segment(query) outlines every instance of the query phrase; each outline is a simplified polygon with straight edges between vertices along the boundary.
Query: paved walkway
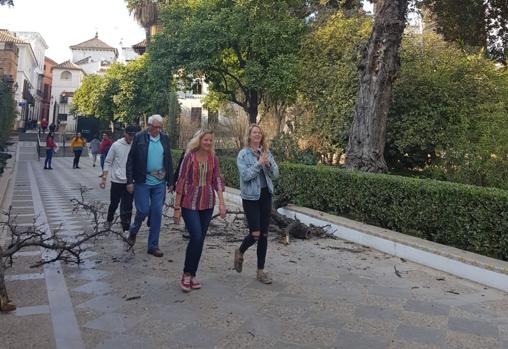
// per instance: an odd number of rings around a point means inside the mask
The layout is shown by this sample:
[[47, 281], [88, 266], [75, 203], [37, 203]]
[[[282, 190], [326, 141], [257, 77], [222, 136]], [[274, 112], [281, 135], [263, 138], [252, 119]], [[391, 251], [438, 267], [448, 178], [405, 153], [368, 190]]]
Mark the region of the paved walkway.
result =
[[[79, 268], [67, 265], [30, 269], [28, 264], [40, 258], [40, 250], [26, 251], [15, 259], [15, 267], [9, 270], [8, 291], [19, 308], [14, 314], [0, 315], [0, 348], [7, 348], [233, 348], [393, 348], [508, 348], [508, 296], [504, 293], [343, 241], [324, 239], [292, 242], [288, 247], [270, 241], [267, 268], [275, 278], [273, 286], [262, 285], [255, 280], [255, 250], [247, 252], [243, 274], [231, 270], [232, 252], [238, 243], [219, 236], [207, 238], [199, 274], [204, 288], [186, 295], [178, 289], [177, 280], [181, 272], [186, 241], [181, 236], [181, 228], [172, 227], [161, 233], [161, 248], [166, 254], [160, 259], [146, 255], [146, 231], [141, 232], [133, 254], [126, 252], [122, 243], [113, 238], [101, 239], [88, 254], [87, 263]], [[22, 142], [12, 204], [22, 224], [30, 223], [35, 216], [46, 218], [51, 230], [61, 225], [63, 233], [74, 236], [90, 225], [86, 218], [73, 213], [69, 200], [78, 195], [80, 184], [95, 188], [90, 194], [92, 198], [107, 201], [109, 192], [98, 189], [98, 169], [91, 167], [87, 158], [82, 159], [82, 170], [73, 170], [71, 158], [55, 158], [53, 171], [42, 171], [42, 162], [36, 162], [32, 144]], [[400, 272], [400, 277], [395, 274], [394, 267]], [[224, 226], [216, 224], [215, 231]]]

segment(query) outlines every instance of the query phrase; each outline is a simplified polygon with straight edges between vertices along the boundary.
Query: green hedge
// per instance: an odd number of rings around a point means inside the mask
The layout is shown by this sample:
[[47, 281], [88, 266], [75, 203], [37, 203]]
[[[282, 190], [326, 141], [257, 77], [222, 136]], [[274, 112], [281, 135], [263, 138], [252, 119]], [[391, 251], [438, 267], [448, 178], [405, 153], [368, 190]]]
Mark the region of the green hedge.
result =
[[[423, 179], [419, 179], [388, 175], [357, 172], [322, 166], [312, 166], [284, 163], [280, 167], [281, 175], [275, 190], [289, 193], [294, 204], [338, 215], [462, 249], [508, 261], [508, 191]], [[239, 180], [236, 165], [236, 159], [221, 157], [221, 172], [225, 177], [226, 185], [239, 188]]]

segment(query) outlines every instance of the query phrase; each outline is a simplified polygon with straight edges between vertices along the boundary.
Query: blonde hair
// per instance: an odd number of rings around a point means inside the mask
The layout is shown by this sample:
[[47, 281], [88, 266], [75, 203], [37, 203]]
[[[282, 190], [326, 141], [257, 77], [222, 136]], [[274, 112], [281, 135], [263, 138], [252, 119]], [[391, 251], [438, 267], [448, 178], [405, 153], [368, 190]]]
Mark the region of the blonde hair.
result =
[[[186, 154], [187, 154], [195, 150], [199, 149], [201, 141], [205, 135], [212, 135], [213, 138], [214, 134], [213, 131], [205, 129], [200, 129], [194, 134], [192, 138], [188, 143], [187, 147], [186, 148]], [[212, 144], [211, 151], [212, 155], [214, 152], [214, 142]]]
[[251, 133], [254, 128], [258, 128], [261, 132], [262, 136], [260, 143], [261, 146], [264, 152], [269, 150], [268, 145], [268, 143], [266, 139], [265, 134], [262, 129], [258, 124], [252, 123], [248, 128], [245, 135], [244, 142], [244, 146], [245, 148], [249, 148], [251, 146], [251, 142], [250, 137]]

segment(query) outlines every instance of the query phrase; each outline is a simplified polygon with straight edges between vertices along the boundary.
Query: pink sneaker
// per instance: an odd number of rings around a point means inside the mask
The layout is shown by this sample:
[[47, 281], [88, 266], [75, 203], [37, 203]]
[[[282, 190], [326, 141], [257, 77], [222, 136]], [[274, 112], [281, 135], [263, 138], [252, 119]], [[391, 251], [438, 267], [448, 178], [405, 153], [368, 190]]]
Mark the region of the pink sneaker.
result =
[[183, 274], [180, 282], [180, 286], [182, 290], [182, 291], [187, 292], [191, 291], [191, 276], [189, 275]]
[[190, 280], [191, 285], [191, 289], [200, 289], [202, 286], [200, 282], [194, 277], [191, 277], [191, 282]]

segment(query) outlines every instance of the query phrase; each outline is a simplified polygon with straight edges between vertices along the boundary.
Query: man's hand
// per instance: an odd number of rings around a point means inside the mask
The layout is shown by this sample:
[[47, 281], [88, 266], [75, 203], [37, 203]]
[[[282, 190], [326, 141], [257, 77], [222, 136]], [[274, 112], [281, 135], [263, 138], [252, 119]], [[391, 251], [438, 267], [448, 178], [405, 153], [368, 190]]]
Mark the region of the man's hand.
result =
[[102, 176], [101, 181], [99, 185], [101, 189], [105, 189], [106, 185], [106, 177], [104, 176]]
[[168, 193], [170, 193], [174, 191], [174, 187], [175, 186], [171, 185], [167, 187], [168, 189]]
[[132, 194], [134, 191], [134, 184], [130, 183], [132, 184], [128, 184], [126, 188], [129, 193]]

